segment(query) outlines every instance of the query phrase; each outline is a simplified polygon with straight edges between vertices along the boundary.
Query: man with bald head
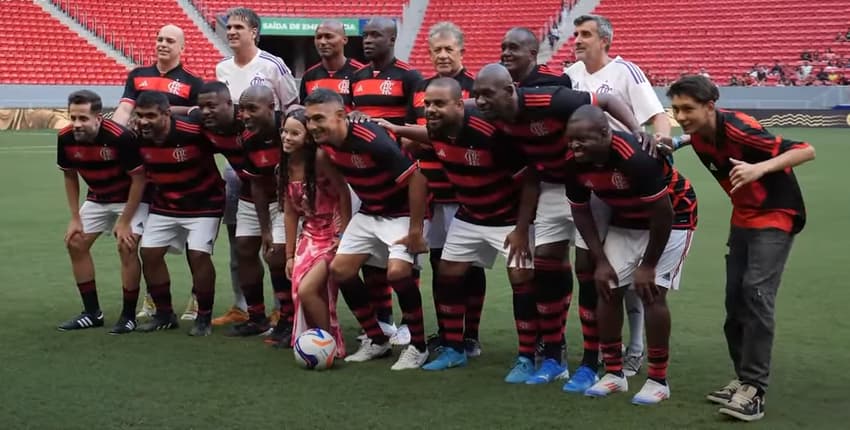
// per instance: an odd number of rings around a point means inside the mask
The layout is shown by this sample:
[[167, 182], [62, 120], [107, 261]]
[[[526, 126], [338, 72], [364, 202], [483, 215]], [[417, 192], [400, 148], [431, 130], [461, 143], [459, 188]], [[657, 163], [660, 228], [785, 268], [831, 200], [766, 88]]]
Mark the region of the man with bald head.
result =
[[[624, 294], [626, 289], [633, 288], [644, 304], [649, 363], [648, 378], [642, 388], [632, 399], [632, 403], [642, 405], [656, 404], [670, 397], [667, 375], [671, 319], [666, 300], [667, 291], [678, 289], [682, 269], [696, 224], [697, 199], [689, 180], [680, 174], [667, 160], [653, 157], [644, 152], [633, 135], [613, 130], [602, 110], [594, 106], [586, 105], [578, 108], [569, 120], [565, 135], [569, 145], [565, 158], [565, 188], [575, 222], [596, 264], [594, 279], [599, 298], [597, 309], [600, 342], [605, 366], [605, 375], [583, 393], [588, 396], [604, 397], [614, 393], [628, 391], [628, 384], [623, 371], [622, 331]], [[601, 238], [596, 227], [590, 203], [592, 193], [611, 207], [612, 215], [609, 231]]]
[[571, 89], [572, 83], [568, 76], [558, 71], [552, 70], [546, 64], [537, 65], [537, 57], [539, 50], [539, 42], [532, 31], [524, 27], [514, 27], [506, 33], [501, 44], [501, 64], [507, 68], [515, 83], [520, 87], [551, 86], [565, 86]]
[[[413, 103], [414, 93], [423, 76], [408, 64], [397, 59], [394, 54], [394, 50], [397, 33], [396, 23], [393, 19], [379, 17], [371, 19], [362, 30], [364, 54], [369, 64], [356, 71], [351, 81], [354, 109], [373, 118], [382, 118], [396, 125], [413, 124], [416, 119]], [[397, 331], [392, 319], [392, 291], [386, 281], [386, 270], [367, 263], [363, 269], [365, 282], [371, 294], [373, 307], [377, 310], [378, 318], [385, 334], [392, 336], [391, 343], [398, 345], [410, 343], [410, 332], [404, 321]], [[414, 276], [418, 282], [418, 270], [414, 270]]]
[[346, 58], [344, 50], [348, 40], [343, 23], [338, 20], [331, 19], [324, 21], [317, 27], [314, 38], [314, 44], [319, 55], [321, 61], [307, 69], [301, 78], [300, 93], [300, 99], [304, 100], [314, 90], [320, 88], [328, 89], [336, 92], [342, 96], [348, 110], [352, 107], [352, 102], [350, 81], [355, 71], [363, 67], [363, 64], [352, 58]]
[[574, 235], [574, 227], [564, 192], [566, 142], [562, 138], [568, 119], [580, 106], [598, 104], [632, 130], [639, 131], [639, 125], [626, 104], [615, 96], [575, 91], [568, 87], [517, 87], [508, 69], [499, 64], [489, 64], [480, 71], [474, 84], [475, 102], [485, 117], [493, 121], [522, 149], [539, 181], [539, 194], [537, 206], [525, 206], [521, 208], [519, 226], [534, 220], [534, 262], [535, 272], [534, 291], [528, 293], [535, 295], [539, 314], [525, 326], [538, 326], [542, 347], [539, 354], [544, 361], [536, 371], [533, 363], [535, 344], [523, 345], [515, 367], [516, 373], [508, 376], [509, 382], [546, 383], [569, 376], [561, 353], [564, 342], [564, 328], [573, 288], [571, 269], [567, 260], [569, 243]]
[[[276, 200], [275, 169], [280, 160], [280, 141], [275, 111], [275, 94], [271, 88], [264, 86], [250, 86], [239, 97], [239, 113], [246, 129], [241, 138], [244, 155], [243, 171], [250, 180], [250, 198], [240, 199], [238, 205], [235, 239], [240, 285], [247, 306], [248, 320], [231, 325], [229, 336], [252, 336], [269, 332], [270, 326], [266, 313], [263, 292], [263, 268], [259, 256], [261, 251], [272, 275], [285, 273], [285, 261], [282, 250], [285, 239], [283, 216]], [[281, 331], [279, 341], [284, 344], [288, 343], [288, 331]], [[288, 324], [281, 321], [283, 328]]]
[[198, 91], [203, 82], [199, 75], [184, 68], [181, 62], [181, 56], [185, 48], [185, 38], [182, 29], [174, 25], [170, 24], [162, 27], [156, 36], [156, 64], [136, 68], [128, 74], [123, 95], [118, 107], [114, 113], [112, 119], [120, 124], [124, 125], [128, 123], [135, 101], [139, 94], [144, 91], [156, 91], [165, 93], [168, 97], [172, 113], [178, 115], [185, 115], [191, 106], [196, 105]]
[[[186, 115], [192, 107], [197, 104], [197, 97], [203, 82], [200, 76], [184, 68], [180, 60], [185, 47], [185, 38], [182, 29], [169, 23], [161, 28], [156, 37], [156, 62], [149, 66], [138, 67], [128, 74], [122, 98], [112, 117], [113, 121], [126, 126], [130, 121], [136, 100], [141, 93], [147, 91], [161, 92], [167, 96], [172, 114], [179, 115]], [[197, 313], [197, 302], [191, 298], [181, 319], [193, 320]], [[139, 317], [150, 316], [154, 313], [154, 304], [148, 294], [143, 304]]]

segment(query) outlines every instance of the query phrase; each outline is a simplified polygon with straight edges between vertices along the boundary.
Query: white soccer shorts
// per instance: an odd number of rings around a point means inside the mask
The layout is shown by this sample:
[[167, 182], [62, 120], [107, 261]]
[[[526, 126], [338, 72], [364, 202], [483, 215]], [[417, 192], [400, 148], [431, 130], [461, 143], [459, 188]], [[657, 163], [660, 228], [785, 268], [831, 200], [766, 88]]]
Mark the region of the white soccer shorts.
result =
[[[442, 260], [457, 262], [469, 262], [478, 267], [492, 268], [496, 258], [500, 254], [507, 260], [509, 250], [503, 246], [507, 237], [514, 229], [514, 226], [504, 226], [498, 227], [477, 225], [458, 219], [454, 219], [450, 226], [442, 253]], [[508, 264], [508, 268], [516, 268], [533, 269], [533, 256], [529, 256], [520, 262], [515, 258]], [[529, 232], [529, 246], [533, 254], [534, 246], [534, 240], [533, 233]]]
[[[89, 201], [85, 201], [79, 210], [79, 214], [83, 228], [83, 232], [87, 234], [96, 233], [111, 232], [117, 220], [124, 211], [125, 203], [98, 203]], [[142, 235], [145, 229], [145, 224], [148, 218], [149, 208], [149, 204], [145, 203], [140, 203], [136, 212], [131, 219], [131, 226], [133, 234]]]
[[184, 246], [191, 250], [212, 254], [219, 230], [220, 218], [216, 217], [196, 217], [190, 218], [172, 217], [155, 214], [151, 214], [148, 218], [145, 233], [142, 237], [141, 248], [149, 248], [170, 247], [172, 253], [182, 253]]
[[[633, 283], [633, 274], [640, 263], [649, 241], [650, 234], [649, 230], [628, 229], [611, 226], [605, 238], [604, 249], [605, 254], [613, 268], [616, 272], [619, 280], [619, 287], [627, 286]], [[680, 281], [681, 272], [691, 244], [693, 232], [692, 230], [674, 230], [670, 234], [668, 242], [656, 267], [656, 285], [669, 289], [678, 290]]]
[[431, 249], [436, 249], [443, 248], [446, 241], [448, 231], [454, 219], [455, 215], [458, 210], [458, 204], [434, 204], [427, 240]]
[[[238, 207], [235, 237], [261, 237], [261, 230], [256, 209], [254, 203], [239, 199]], [[273, 244], [285, 244], [286, 239], [285, 235], [284, 220], [284, 215], [277, 202], [270, 202], [268, 206], [272, 230]]]
[[[393, 243], [407, 235], [409, 230], [409, 217], [382, 217], [356, 213], [350, 221], [340, 241], [337, 254], [366, 254], [371, 256], [366, 264], [378, 267], [386, 267], [387, 259], [396, 259], [415, 264], [414, 255], [408, 253], [405, 246]], [[424, 233], [427, 237], [429, 223], [426, 219], [424, 226]]]
[[536, 246], [559, 242], [568, 241], [574, 237], [575, 231], [570, 205], [566, 197], [564, 185], [540, 182], [540, 191], [534, 224], [535, 242]]
[[[595, 194], [591, 194], [590, 202], [590, 207], [600, 240], [603, 241], [608, 231], [610, 223], [612, 211], [610, 206], [595, 195]], [[578, 230], [576, 228], [575, 239], [575, 246], [588, 251], [588, 246]]]

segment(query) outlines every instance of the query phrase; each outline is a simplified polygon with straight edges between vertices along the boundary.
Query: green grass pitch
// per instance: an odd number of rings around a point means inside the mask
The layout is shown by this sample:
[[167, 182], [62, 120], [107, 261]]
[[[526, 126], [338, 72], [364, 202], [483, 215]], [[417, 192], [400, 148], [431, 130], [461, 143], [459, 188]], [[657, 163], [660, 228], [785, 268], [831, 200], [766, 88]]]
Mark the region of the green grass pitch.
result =
[[[466, 368], [435, 374], [418, 371], [390, 372], [391, 360], [340, 366], [328, 372], [307, 372], [296, 367], [290, 351], [270, 350], [258, 338], [230, 339], [219, 330], [210, 338], [197, 339], [186, 336], [187, 325], [167, 333], [107, 336], [105, 328], [60, 334], [54, 326], [81, 310], [62, 239], [68, 218], [60, 173], [56, 170], [53, 132], [0, 133], [0, 241], [3, 250], [0, 280], [0, 429], [248, 428], [314, 429], [319, 428], [595, 428], [712, 429], [739, 425], [720, 417], [702, 395], [732, 378], [722, 333], [725, 241], [730, 213], [729, 201], [688, 149], [676, 157], [680, 170], [694, 182], [699, 198], [700, 223], [680, 291], [670, 296], [673, 322], [670, 380], [673, 398], [657, 408], [631, 406], [629, 394], [598, 401], [561, 392], [561, 383], [544, 386], [510, 386], [501, 382], [515, 354], [515, 334], [511, 317], [510, 290], [502, 267], [488, 272], [488, 291], [481, 332], [484, 354]], [[798, 170], [808, 209], [808, 225], [795, 244], [779, 294], [772, 380], [766, 419], [747, 428], [840, 428], [850, 417], [847, 364], [850, 357], [850, 324], [846, 315], [850, 298], [847, 222], [850, 218], [850, 204], [844, 172], [850, 155], [847, 130], [786, 129], [781, 133], [814, 143], [818, 160]], [[93, 247], [99, 291], [108, 326], [114, 322], [120, 309], [119, 267], [112, 237], [104, 237]], [[231, 299], [227, 270], [227, 239], [220, 239], [215, 256], [218, 273], [216, 313], [229, 307]], [[169, 258], [176, 307], [182, 307], [190, 291], [184, 257]], [[575, 298], [568, 324], [571, 369], [580, 358], [581, 339]], [[430, 293], [430, 270], [423, 270], [423, 292], [429, 333], [436, 325]], [[357, 331], [352, 316], [340, 300], [341, 313], [351, 344]], [[631, 394], [641, 387], [645, 373], [631, 380]]]

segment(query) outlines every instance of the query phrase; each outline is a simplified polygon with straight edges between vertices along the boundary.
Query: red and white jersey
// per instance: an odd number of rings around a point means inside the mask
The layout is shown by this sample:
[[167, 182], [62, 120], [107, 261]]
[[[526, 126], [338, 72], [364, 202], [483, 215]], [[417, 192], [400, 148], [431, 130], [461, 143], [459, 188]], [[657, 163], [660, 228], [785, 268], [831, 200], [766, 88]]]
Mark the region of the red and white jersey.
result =
[[[570, 77], [574, 89], [600, 94], [613, 94], [622, 98], [630, 107], [635, 117], [640, 124], [644, 124], [656, 114], [663, 113], [664, 109], [647, 78], [638, 66], [617, 56], [601, 69], [592, 74], [587, 71], [583, 62], [579, 61], [567, 68], [564, 72]], [[614, 119], [609, 115], [609, 121], [612, 127], [620, 131], [629, 131], [624, 125]]]
[[276, 110], [282, 110], [291, 104], [297, 102], [298, 96], [298, 89], [293, 74], [282, 59], [263, 50], [258, 50], [257, 55], [245, 66], [241, 67], [236, 64], [233, 57], [225, 58], [216, 65], [216, 78], [228, 86], [234, 104], [238, 104], [239, 98], [248, 87], [258, 85], [264, 85], [273, 90], [275, 97], [275, 104]]

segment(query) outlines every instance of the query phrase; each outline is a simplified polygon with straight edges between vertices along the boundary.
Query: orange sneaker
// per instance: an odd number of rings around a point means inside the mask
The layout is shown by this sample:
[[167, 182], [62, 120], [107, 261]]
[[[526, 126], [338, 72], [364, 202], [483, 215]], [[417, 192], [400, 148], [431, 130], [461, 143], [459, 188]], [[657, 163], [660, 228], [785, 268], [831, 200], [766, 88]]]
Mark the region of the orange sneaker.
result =
[[281, 314], [279, 309], [275, 309], [270, 315], [269, 317], [270, 325], [271, 327], [275, 327], [278, 323], [279, 319], [280, 321]]
[[219, 326], [240, 323], [248, 321], [249, 318], [248, 313], [234, 306], [228, 310], [225, 314], [212, 320], [212, 326]]

